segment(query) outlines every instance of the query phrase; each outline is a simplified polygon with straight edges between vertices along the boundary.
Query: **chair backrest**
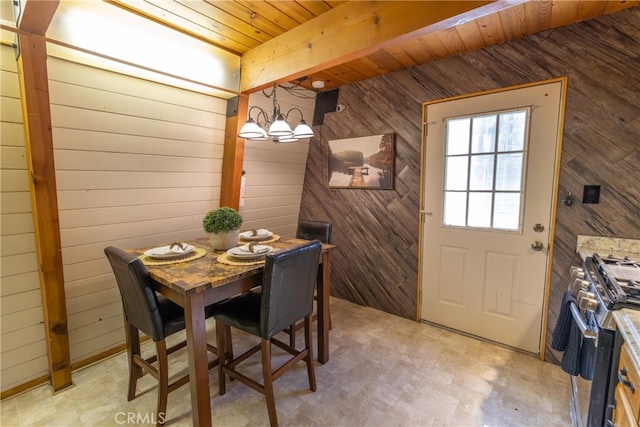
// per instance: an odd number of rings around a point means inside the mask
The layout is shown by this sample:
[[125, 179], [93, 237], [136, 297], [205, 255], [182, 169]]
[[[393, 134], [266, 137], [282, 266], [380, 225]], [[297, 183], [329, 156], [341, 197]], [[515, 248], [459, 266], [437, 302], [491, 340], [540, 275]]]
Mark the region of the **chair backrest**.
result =
[[296, 238], [310, 240], [319, 240], [323, 243], [331, 243], [332, 223], [323, 221], [305, 220], [299, 220], [296, 233]]
[[313, 299], [320, 254], [322, 247], [320, 241], [316, 240], [266, 257], [262, 284], [262, 296], [260, 314], [260, 332], [262, 338], [269, 339], [307, 315], [311, 314], [313, 310]]
[[112, 267], [122, 299], [125, 319], [131, 324], [151, 338], [156, 342], [165, 338], [164, 329], [164, 322], [161, 315], [157, 296], [153, 288], [152, 281], [142, 261], [135, 256], [115, 247], [109, 246], [104, 251]]

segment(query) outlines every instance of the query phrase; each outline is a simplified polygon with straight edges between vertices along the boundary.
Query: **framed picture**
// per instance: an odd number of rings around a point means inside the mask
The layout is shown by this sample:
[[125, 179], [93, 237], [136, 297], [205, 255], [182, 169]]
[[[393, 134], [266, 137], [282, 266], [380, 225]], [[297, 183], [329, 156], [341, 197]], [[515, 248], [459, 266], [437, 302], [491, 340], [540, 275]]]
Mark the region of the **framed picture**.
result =
[[329, 188], [372, 189], [393, 189], [395, 146], [394, 148], [394, 133], [328, 141], [329, 149], [328, 161]]

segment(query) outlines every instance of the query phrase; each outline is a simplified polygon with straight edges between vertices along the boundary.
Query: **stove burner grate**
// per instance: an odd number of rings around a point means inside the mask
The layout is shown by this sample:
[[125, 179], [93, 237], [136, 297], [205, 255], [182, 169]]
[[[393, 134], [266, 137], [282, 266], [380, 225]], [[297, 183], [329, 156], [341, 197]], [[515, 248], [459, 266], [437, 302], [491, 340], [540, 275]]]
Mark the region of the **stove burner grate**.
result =
[[605, 258], [600, 257], [596, 252], [591, 258], [600, 286], [595, 286], [599, 293], [606, 290], [609, 302], [606, 305], [608, 310], [612, 310], [627, 307], [640, 308], [640, 262], [631, 260], [627, 257], [621, 258], [614, 257], [610, 255]]

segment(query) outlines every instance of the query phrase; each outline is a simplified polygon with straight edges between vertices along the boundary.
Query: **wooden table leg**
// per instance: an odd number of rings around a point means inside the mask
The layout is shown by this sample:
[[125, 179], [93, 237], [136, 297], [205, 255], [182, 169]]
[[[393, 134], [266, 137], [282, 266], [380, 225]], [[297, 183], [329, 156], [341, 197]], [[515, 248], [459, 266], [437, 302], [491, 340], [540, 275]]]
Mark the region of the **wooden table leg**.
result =
[[317, 312], [318, 316], [317, 320], [318, 334], [317, 332], [318, 361], [323, 364], [329, 361], [329, 307], [330, 285], [330, 255], [328, 251], [322, 253], [322, 279], [318, 284], [317, 294], [318, 292]]
[[193, 294], [186, 298], [185, 311], [185, 318], [187, 341], [187, 347], [189, 362], [189, 379], [192, 407], [192, 418], [194, 427], [209, 427], [212, 425], [209, 386], [209, 381], [206, 328], [204, 306], [204, 292]]

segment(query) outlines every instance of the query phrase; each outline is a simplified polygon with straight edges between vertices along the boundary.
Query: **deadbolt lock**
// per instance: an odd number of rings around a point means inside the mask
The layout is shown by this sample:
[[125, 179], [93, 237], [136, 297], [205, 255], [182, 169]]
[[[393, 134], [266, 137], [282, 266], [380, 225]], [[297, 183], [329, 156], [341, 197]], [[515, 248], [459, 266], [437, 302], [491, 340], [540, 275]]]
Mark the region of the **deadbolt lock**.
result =
[[538, 223], [534, 225], [533, 229], [534, 231], [539, 233], [545, 230], [544, 226], [541, 224]]

